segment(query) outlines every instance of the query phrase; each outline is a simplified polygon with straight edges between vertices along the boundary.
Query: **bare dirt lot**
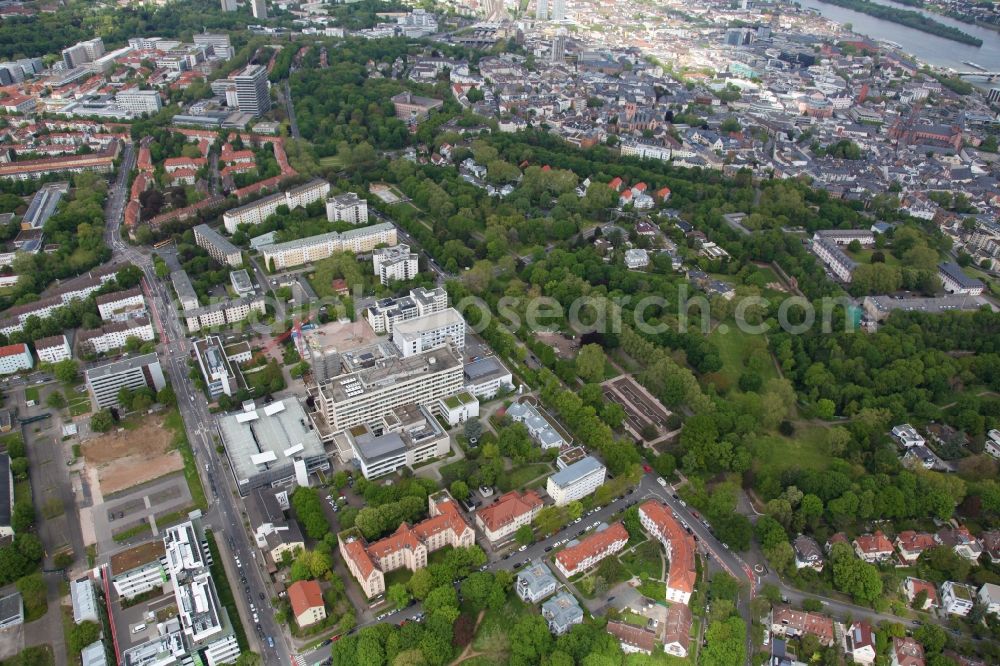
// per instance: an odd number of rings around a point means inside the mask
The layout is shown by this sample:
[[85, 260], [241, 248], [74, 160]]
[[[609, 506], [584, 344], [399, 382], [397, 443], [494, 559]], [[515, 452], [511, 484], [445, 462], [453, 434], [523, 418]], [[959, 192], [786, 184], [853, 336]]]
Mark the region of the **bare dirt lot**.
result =
[[347, 351], [371, 345], [378, 341], [378, 337], [366, 321], [359, 319], [358, 321], [345, 323], [335, 322], [319, 325], [315, 329], [306, 332], [306, 339], [308, 343], [314, 350], [323, 351], [331, 349], [341, 352]]
[[81, 446], [87, 466], [97, 469], [101, 495], [106, 496], [183, 469], [183, 461], [179, 452], [171, 449], [172, 431], [163, 426], [163, 416], [151, 416], [136, 427], [118, 432], [112, 432], [86, 442]]

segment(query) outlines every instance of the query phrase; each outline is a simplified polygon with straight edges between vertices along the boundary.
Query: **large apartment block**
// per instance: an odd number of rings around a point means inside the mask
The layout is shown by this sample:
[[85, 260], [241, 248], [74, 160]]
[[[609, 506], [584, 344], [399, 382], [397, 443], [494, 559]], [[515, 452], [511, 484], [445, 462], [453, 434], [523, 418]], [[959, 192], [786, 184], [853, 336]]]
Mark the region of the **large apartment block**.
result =
[[365, 315], [369, 324], [377, 334], [388, 333], [391, 337], [396, 323], [442, 311], [447, 307], [447, 293], [441, 286], [431, 290], [420, 288], [412, 289], [407, 296], [399, 298], [388, 298], [380, 300], [366, 310]]
[[191, 333], [209, 329], [214, 329], [241, 322], [249, 318], [252, 312], [262, 315], [266, 314], [266, 309], [263, 297], [259, 295], [249, 295], [235, 299], [220, 301], [207, 306], [183, 311], [182, 315], [185, 319], [188, 329]]
[[395, 226], [389, 222], [365, 227], [361, 227], [344, 232], [331, 232], [310, 237], [281, 243], [263, 246], [261, 250], [266, 266], [273, 270], [282, 270], [327, 258], [338, 252], [364, 253], [372, 251], [376, 246], [384, 244], [395, 244], [397, 238]]
[[341, 373], [319, 385], [316, 396], [319, 410], [332, 434], [363, 424], [375, 425], [396, 408], [411, 404], [433, 405], [441, 398], [459, 393], [463, 387], [463, 368], [461, 355], [449, 347], [444, 347], [405, 358], [392, 357], [375, 360], [370, 367], [362, 367]]
[[146, 309], [143, 291], [139, 286], [128, 290], [101, 295], [95, 298], [95, 302], [102, 320], [113, 320], [118, 321], [145, 314]]
[[123, 348], [131, 337], [146, 342], [154, 340], [155, 334], [150, 320], [144, 316], [127, 321], [111, 321], [96, 329], [80, 331], [77, 337], [79, 349], [91, 353], [101, 354]]
[[393, 281], [403, 281], [411, 279], [416, 276], [419, 271], [419, 263], [417, 253], [411, 252], [408, 244], [400, 244], [384, 248], [378, 248], [373, 251], [372, 256], [374, 274], [379, 276], [381, 284], [386, 285]]
[[670, 565], [667, 584], [667, 601], [677, 603], [688, 604], [694, 588], [696, 578], [695, 559], [695, 543], [693, 537], [684, 530], [666, 505], [650, 500], [639, 506], [639, 515], [641, 524], [648, 533], [658, 539], [664, 546]]
[[569, 578], [598, 564], [601, 560], [622, 550], [628, 542], [629, 535], [622, 523], [619, 522], [583, 538], [579, 543], [570, 546], [560, 552], [555, 559], [555, 565], [563, 575]]
[[196, 244], [206, 250], [212, 258], [222, 264], [238, 268], [243, 263], [241, 250], [226, 238], [207, 225], [202, 224], [194, 227], [193, 231]]
[[166, 383], [157, 355], [151, 353], [121, 360], [90, 368], [85, 373], [86, 383], [94, 405], [96, 409], [118, 406], [118, 392], [122, 387], [135, 390], [146, 386], [158, 392]]
[[286, 192], [281, 192], [270, 195], [258, 200], [230, 210], [224, 213], [223, 218], [224, 225], [228, 233], [233, 234], [239, 225], [244, 224], [254, 225], [259, 224], [275, 213], [279, 206], [285, 205], [291, 210], [325, 198], [329, 192], [330, 187], [329, 182], [315, 179], [305, 184], [291, 189]]
[[543, 504], [542, 500], [535, 491], [530, 490], [522, 494], [515, 490], [507, 493], [502, 496], [489, 506], [480, 510], [476, 515], [475, 520], [477, 526], [491, 543], [496, 543], [512, 537], [521, 526], [530, 525], [534, 518], [542, 508]]
[[129, 599], [158, 588], [162, 589], [167, 583], [165, 548], [162, 540], [153, 540], [114, 554], [110, 560], [110, 576], [112, 585], [119, 596]]
[[473, 546], [475, 542], [474, 532], [463, 519], [456, 503], [446, 491], [442, 491], [428, 498], [430, 517], [411, 527], [403, 522], [393, 535], [367, 545], [357, 529], [343, 531], [337, 536], [341, 554], [351, 573], [361, 586], [367, 597], [371, 598], [385, 592], [385, 574], [403, 567], [413, 571], [427, 566], [427, 555], [448, 545], [456, 548]]
[[353, 224], [366, 224], [368, 220], [367, 200], [361, 198], [356, 194], [352, 192], [332, 197], [327, 200], [326, 207], [327, 220], [332, 222], [341, 221]]
[[466, 325], [464, 318], [453, 308], [448, 308], [442, 311], [425, 315], [395, 324], [392, 336], [393, 343], [400, 351], [404, 358], [450, 344], [459, 350], [463, 350], [465, 345]]
[[[408, 404], [395, 409], [380, 419], [380, 423], [374, 432], [369, 426], [356, 426], [335, 437], [343, 460], [353, 459], [367, 480], [392, 473], [404, 466], [412, 469], [425, 462], [448, 455], [450, 448], [450, 436], [440, 426], [428, 407], [421, 405]], [[347, 439], [347, 446], [341, 446], [341, 438]]]

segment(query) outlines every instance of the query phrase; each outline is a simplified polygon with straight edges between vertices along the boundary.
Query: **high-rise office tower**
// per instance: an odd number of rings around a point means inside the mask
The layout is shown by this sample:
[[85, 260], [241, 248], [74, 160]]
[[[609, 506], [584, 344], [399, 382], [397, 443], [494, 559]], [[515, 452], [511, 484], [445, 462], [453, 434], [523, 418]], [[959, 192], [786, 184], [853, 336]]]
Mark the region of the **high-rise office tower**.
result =
[[271, 108], [267, 77], [268, 73], [266, 67], [255, 65], [249, 65], [240, 73], [232, 77], [236, 87], [236, 95], [238, 108], [257, 117], [261, 116]]
[[536, 0], [536, 11], [535, 16], [536, 20], [548, 20], [549, 14], [549, 9], [548, 0]]
[[552, 0], [552, 4], [551, 21], [562, 21], [565, 17], [565, 0]]

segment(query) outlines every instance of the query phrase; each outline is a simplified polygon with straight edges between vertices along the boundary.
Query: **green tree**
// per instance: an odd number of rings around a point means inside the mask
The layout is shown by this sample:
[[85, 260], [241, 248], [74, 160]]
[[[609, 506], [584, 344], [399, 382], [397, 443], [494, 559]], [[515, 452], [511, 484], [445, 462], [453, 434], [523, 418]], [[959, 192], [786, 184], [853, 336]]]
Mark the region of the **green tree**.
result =
[[596, 383], [604, 379], [604, 370], [606, 358], [603, 348], [599, 345], [595, 344], [587, 344], [582, 347], [577, 356], [575, 363], [577, 374], [586, 381]]
[[736, 615], [723, 621], [717, 621], [710, 624], [706, 633], [706, 640], [707, 644], [702, 653], [701, 663], [707, 666], [727, 666], [744, 663], [746, 656], [745, 651], [746, 627], [742, 619]]
[[72, 653], [78, 653], [91, 644], [99, 640], [101, 632], [101, 625], [92, 621], [84, 621], [78, 624], [74, 624], [69, 631], [68, 646]]
[[523, 545], [528, 545], [534, 542], [534, 538], [533, 530], [530, 525], [526, 524], [518, 528], [515, 533], [515, 538], [518, 544]]
[[386, 594], [387, 600], [397, 608], [404, 608], [409, 605], [412, 598], [410, 592], [404, 584], [400, 583], [396, 583], [388, 587]]
[[70, 359], [65, 359], [58, 362], [53, 365], [53, 375], [61, 382], [67, 384], [73, 383], [77, 380], [79, 370], [77, 361]]
[[53, 409], [61, 409], [65, 407], [67, 403], [63, 394], [59, 390], [51, 391], [46, 398], [46, 402], [47, 406]]
[[469, 498], [470, 494], [470, 490], [467, 483], [462, 480], [457, 480], [452, 482], [449, 489], [451, 494], [456, 500], [463, 501]]
[[114, 425], [114, 420], [111, 413], [108, 409], [104, 409], [93, 414], [90, 421], [90, 428], [96, 432], [102, 433], [110, 431]]

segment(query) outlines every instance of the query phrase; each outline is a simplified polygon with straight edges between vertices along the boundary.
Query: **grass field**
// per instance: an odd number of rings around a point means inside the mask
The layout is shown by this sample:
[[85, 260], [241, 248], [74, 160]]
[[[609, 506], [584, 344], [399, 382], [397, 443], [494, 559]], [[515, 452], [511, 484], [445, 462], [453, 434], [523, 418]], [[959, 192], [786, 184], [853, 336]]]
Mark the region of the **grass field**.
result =
[[737, 387], [740, 377], [745, 370], [752, 369], [758, 373], [764, 382], [778, 376], [768, 349], [766, 338], [762, 335], [753, 335], [739, 330], [731, 320], [727, 319], [725, 333], [718, 327], [709, 335], [709, 339], [717, 348], [724, 367], [711, 375], [720, 390]]
[[513, 470], [506, 474], [498, 481], [498, 485], [503, 492], [507, 492], [513, 489], [520, 489], [535, 479], [552, 471], [552, 466], [547, 463], [536, 463], [523, 466]]
[[885, 264], [889, 266], [893, 266], [902, 267], [901, 262], [891, 253], [889, 249], [877, 250], [870, 248], [866, 248], [856, 252], [852, 252], [845, 247], [843, 248], [845, 253], [860, 264], [870, 264], [872, 255], [877, 251], [881, 251], [885, 258]]
[[821, 426], [804, 426], [797, 429], [796, 433], [791, 437], [776, 435], [769, 435], [758, 438], [752, 445], [753, 457], [756, 465], [760, 468], [769, 468], [783, 470], [795, 467], [819, 470], [826, 469], [830, 457], [826, 450], [825, 438], [827, 429]]
[[321, 166], [329, 168], [342, 169], [346, 167], [346, 163], [340, 156], [334, 155], [325, 157], [319, 159], [319, 163]]
[[207, 510], [207, 499], [197, 469], [197, 465], [190, 442], [188, 440], [179, 411], [175, 408], [166, 417], [164, 425], [174, 431], [173, 446], [180, 452], [184, 462], [184, 475], [188, 485], [194, 505], [202, 510]]
[[662, 563], [661, 559], [662, 547], [658, 542], [646, 541], [618, 558], [633, 576], [640, 577], [644, 575], [648, 578], [657, 579], [662, 575]]
[[26, 401], [33, 401], [36, 403], [38, 403], [40, 399], [40, 393], [38, 388], [34, 386], [30, 387], [26, 387], [24, 392]]
[[71, 399], [68, 404], [68, 408], [71, 416], [75, 417], [84, 415], [90, 413], [91, 409], [91, 402], [89, 396], [84, 395], [82, 396], [77, 396]]

